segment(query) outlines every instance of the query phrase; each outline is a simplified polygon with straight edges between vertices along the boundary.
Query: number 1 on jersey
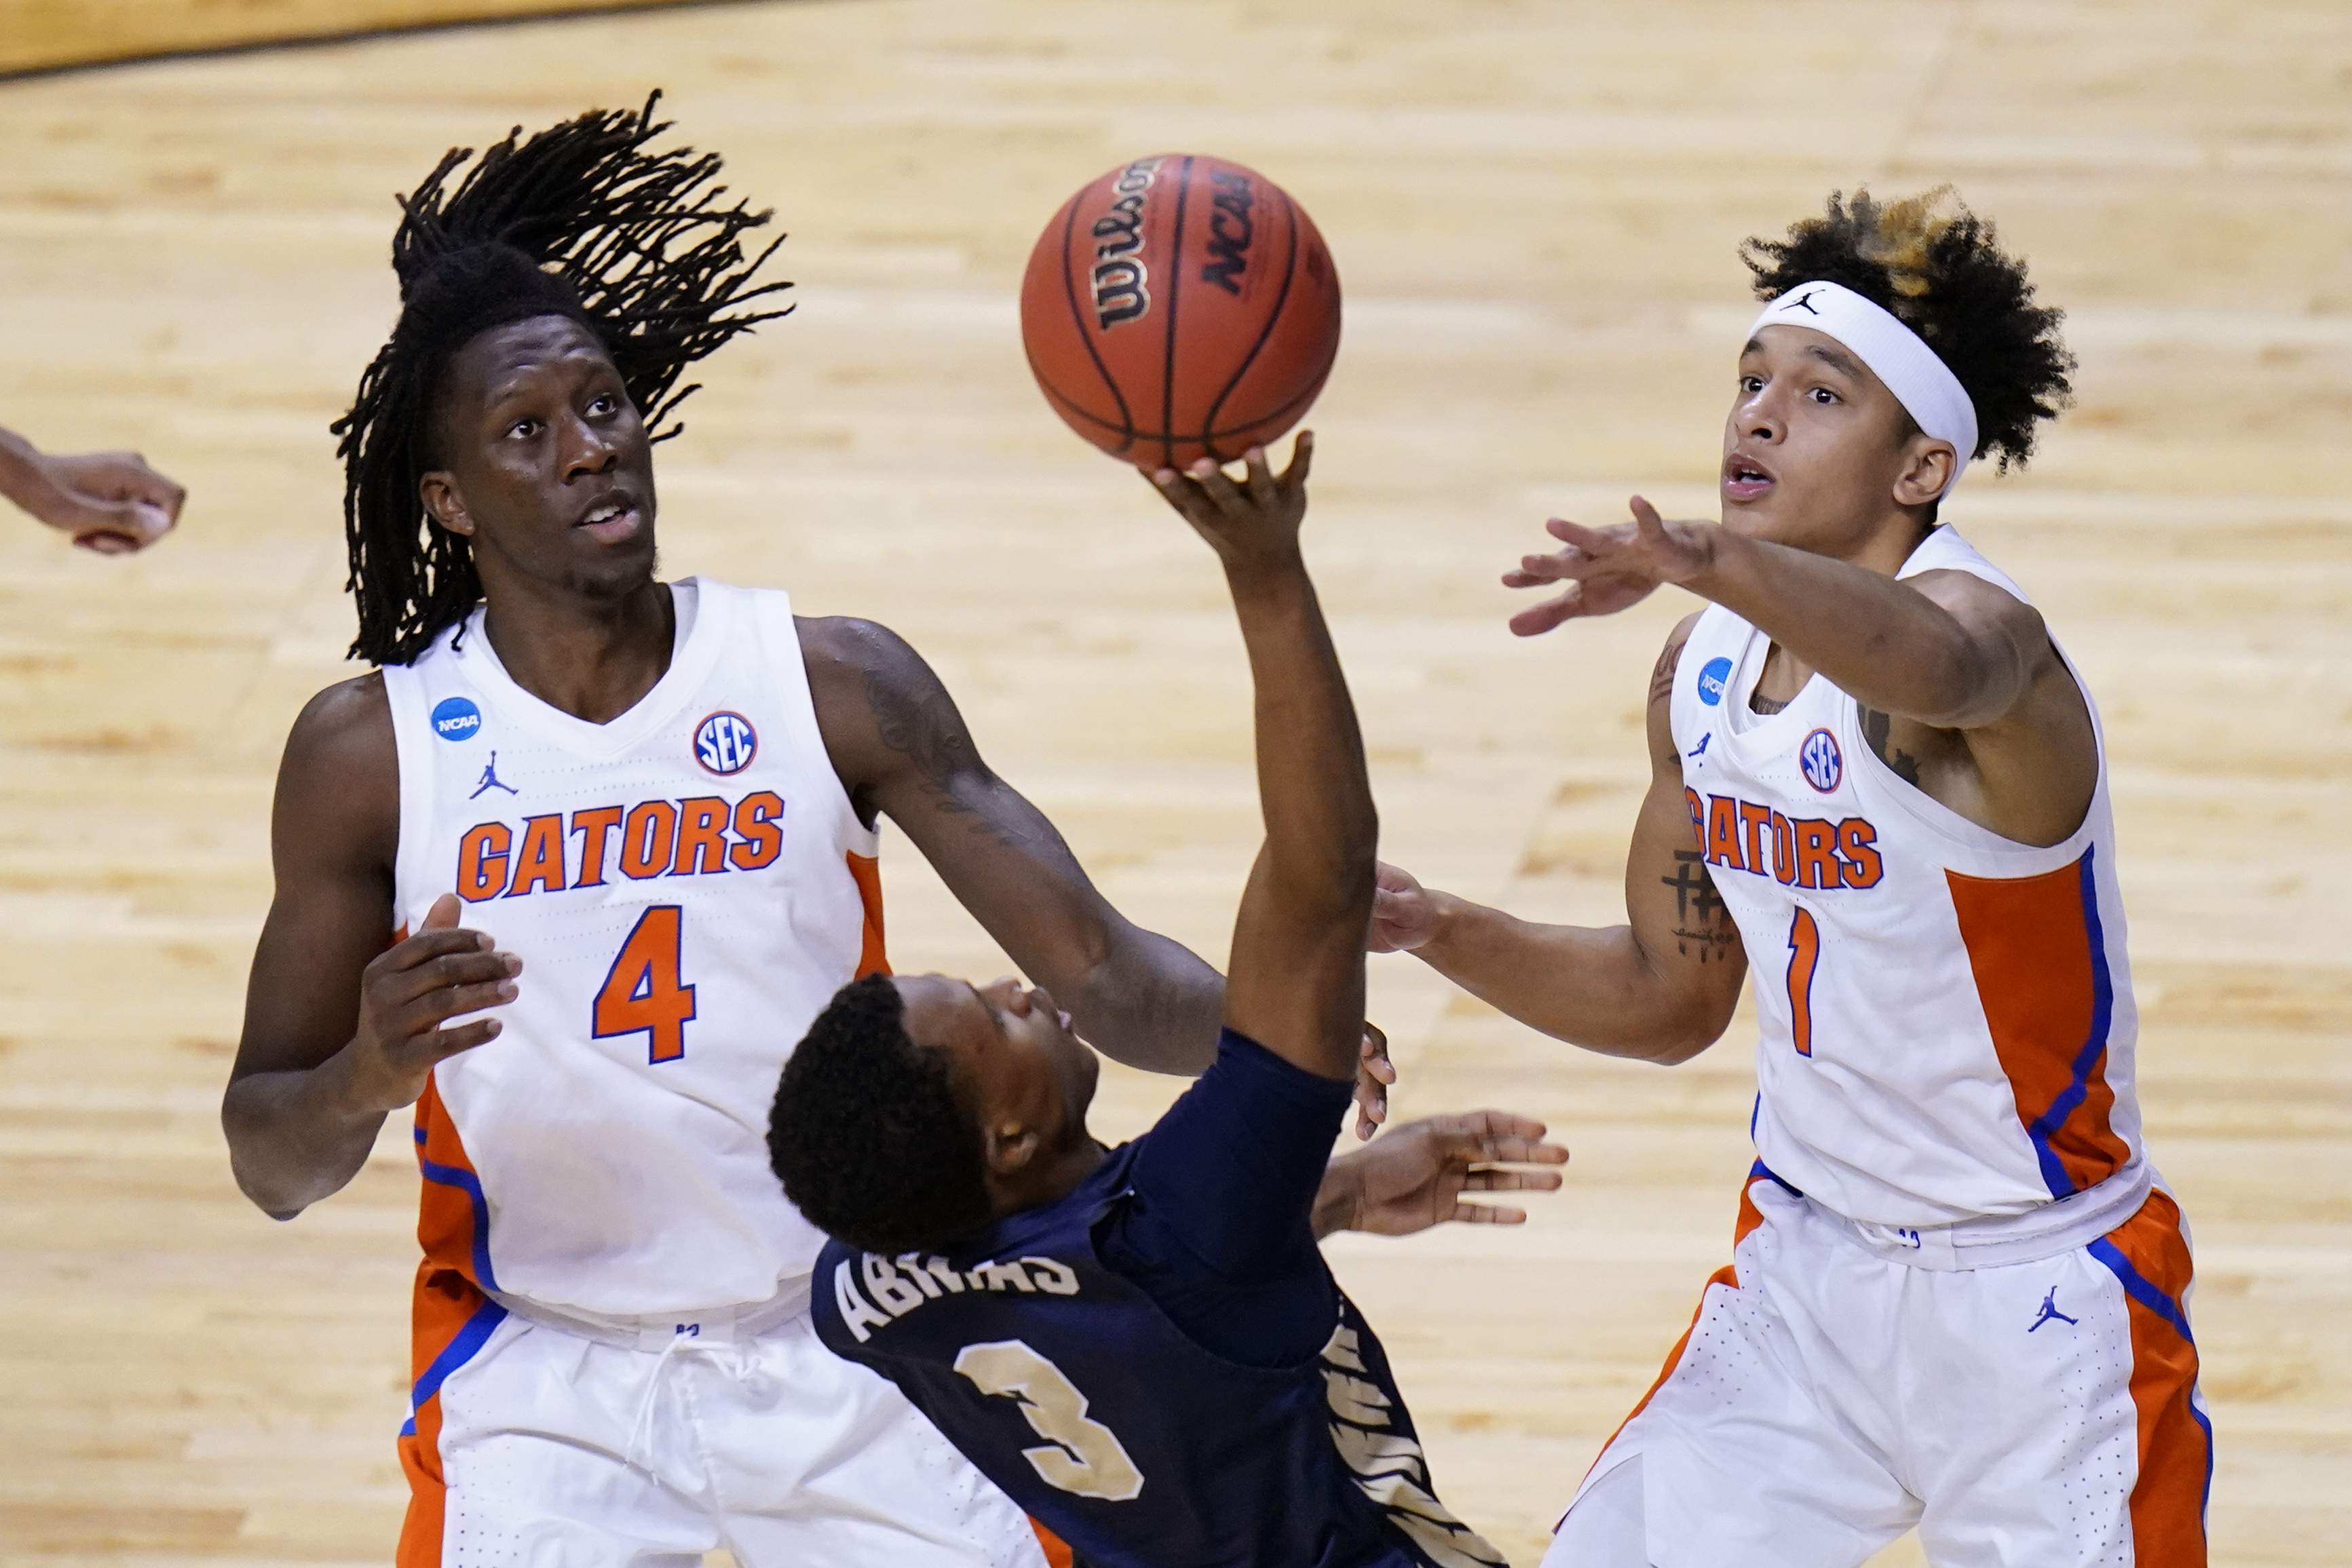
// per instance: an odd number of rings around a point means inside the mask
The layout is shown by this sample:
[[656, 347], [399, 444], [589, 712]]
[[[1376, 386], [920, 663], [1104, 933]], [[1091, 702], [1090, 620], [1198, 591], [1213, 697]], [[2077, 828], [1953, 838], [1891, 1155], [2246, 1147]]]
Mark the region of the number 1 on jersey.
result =
[[684, 1024], [696, 1017], [695, 988], [683, 982], [681, 972], [682, 912], [677, 905], [648, 906], [625, 941], [593, 1006], [592, 1033], [598, 1040], [645, 1031], [648, 1037], [648, 1061], [656, 1064], [680, 1059], [684, 1053]]
[[1820, 955], [1820, 936], [1814, 916], [1801, 905], [1795, 910], [1788, 942], [1790, 956], [1787, 977], [1788, 994], [1790, 1006], [1792, 1040], [1798, 1055], [1809, 1057], [1812, 1054], [1812, 1020], [1810, 994]]

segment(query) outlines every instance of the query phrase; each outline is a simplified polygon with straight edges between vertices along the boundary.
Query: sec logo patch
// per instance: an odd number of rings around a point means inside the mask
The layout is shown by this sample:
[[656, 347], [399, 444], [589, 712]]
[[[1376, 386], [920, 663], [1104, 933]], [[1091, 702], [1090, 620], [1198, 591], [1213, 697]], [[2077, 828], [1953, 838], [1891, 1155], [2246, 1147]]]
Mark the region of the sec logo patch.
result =
[[1842, 779], [1843, 769], [1842, 752], [1833, 736], [1827, 729], [1816, 728], [1807, 736], [1798, 750], [1800, 765], [1808, 784], [1818, 792], [1827, 794], [1836, 789]]
[[459, 742], [469, 739], [480, 730], [482, 721], [478, 706], [469, 699], [460, 696], [453, 696], [445, 699], [432, 710], [430, 720], [434, 733], [442, 739]]
[[1720, 656], [1707, 662], [1698, 674], [1696, 684], [1696, 694], [1703, 704], [1712, 706], [1721, 702], [1732, 667], [1732, 660]]
[[723, 711], [712, 714], [701, 721], [694, 735], [694, 750], [697, 761], [707, 770], [720, 776], [735, 774], [751, 764], [757, 750], [757, 734], [749, 721], [734, 712]]

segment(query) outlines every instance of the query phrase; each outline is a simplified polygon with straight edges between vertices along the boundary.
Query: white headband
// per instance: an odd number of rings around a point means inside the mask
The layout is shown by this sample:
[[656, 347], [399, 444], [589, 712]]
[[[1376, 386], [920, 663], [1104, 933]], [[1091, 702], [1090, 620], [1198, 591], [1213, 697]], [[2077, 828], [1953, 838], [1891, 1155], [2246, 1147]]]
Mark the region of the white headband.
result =
[[1853, 350], [1897, 399], [1924, 434], [1952, 444], [1958, 458], [1951, 478], [1938, 497], [1948, 496], [1970, 461], [1978, 442], [1978, 421], [1972, 403], [1957, 378], [1928, 345], [1894, 315], [1842, 285], [1811, 281], [1790, 289], [1768, 304], [1750, 329], [1750, 335], [1769, 325], [1801, 326], [1822, 332]]

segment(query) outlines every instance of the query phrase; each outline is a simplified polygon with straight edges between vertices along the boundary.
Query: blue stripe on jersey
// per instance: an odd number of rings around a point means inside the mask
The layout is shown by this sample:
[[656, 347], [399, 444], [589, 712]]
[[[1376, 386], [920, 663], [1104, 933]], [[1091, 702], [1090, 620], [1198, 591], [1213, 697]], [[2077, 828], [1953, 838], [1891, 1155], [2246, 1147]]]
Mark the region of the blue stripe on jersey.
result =
[[[462, 1168], [438, 1164], [419, 1154], [419, 1162], [424, 1178], [438, 1185], [454, 1187], [466, 1193], [470, 1200], [473, 1216], [473, 1260], [476, 1271], [476, 1283], [488, 1291], [498, 1291], [488, 1243], [489, 1222], [486, 1197], [476, 1174]], [[421, 1149], [426, 1140], [425, 1130], [418, 1128], [414, 1135]]]
[[2077, 863], [2094, 994], [2094, 1009], [2087, 1040], [2073, 1062], [2070, 1084], [2027, 1129], [2044, 1181], [2054, 1199], [2066, 1197], [2080, 1190], [2048, 1142], [2087, 1096], [2089, 1079], [2108, 1047], [2115, 994], [2098, 907], [2095, 864], [2096, 845], [2088, 846]]
[[[2128, 1296], [2165, 1322], [2193, 1347], [2194, 1342], [2183, 1305], [2144, 1276], [2112, 1241], [2103, 1236], [2086, 1245], [2088, 1252], [2115, 1274]], [[2209, 1505], [2213, 1467], [2213, 1435], [2210, 1420], [2193, 1396], [2189, 1401], [2189, 1413], [2203, 1432], [2206, 1441], [2206, 1467], [2200, 1515]]]
[[509, 1315], [507, 1309], [496, 1301], [486, 1301], [479, 1306], [412, 1386], [412, 1414], [400, 1429], [403, 1436], [415, 1435], [415, 1412], [436, 1396], [448, 1376], [477, 1355], [490, 1335]]

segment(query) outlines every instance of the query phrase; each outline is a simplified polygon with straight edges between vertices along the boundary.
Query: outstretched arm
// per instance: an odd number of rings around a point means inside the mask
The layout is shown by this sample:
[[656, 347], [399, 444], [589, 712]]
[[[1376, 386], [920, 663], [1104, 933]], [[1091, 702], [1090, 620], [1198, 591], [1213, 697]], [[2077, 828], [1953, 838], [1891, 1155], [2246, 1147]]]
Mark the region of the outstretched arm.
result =
[[43, 455], [16, 434], [0, 428], [0, 492], [40, 521], [71, 534], [77, 545], [107, 554], [130, 554], [154, 541], [173, 528], [185, 496], [181, 486], [150, 467], [135, 454]]
[[1363, 1034], [1363, 943], [1373, 895], [1377, 825], [1354, 709], [1299, 548], [1313, 437], [1302, 432], [1287, 471], [1277, 480], [1262, 448], [1245, 455], [1246, 479], [1238, 486], [1206, 458], [1187, 476], [1161, 469], [1153, 481], [1220, 557], [1242, 631], [1254, 682], [1257, 775], [1265, 836], [1237, 914], [1227, 980], [1225, 1021], [1301, 1069], [1329, 1078], [1354, 1078]]
[[[1713, 523], [1665, 520], [1636, 496], [1633, 522], [1596, 529], [1555, 518], [1546, 527], [1568, 547], [1547, 556], [1528, 556], [1503, 581], [1517, 588], [1567, 580], [1564, 592], [1512, 618], [1513, 631], [1529, 636], [1577, 617], [1612, 613], [1668, 581], [1728, 608], [1766, 632], [1786, 653], [1857, 700], [1870, 742], [1888, 767], [1948, 807], [2001, 836], [2037, 845], [2059, 842], [2074, 831], [2091, 804], [2098, 772], [2097, 739], [2087, 701], [2036, 611], [2013, 594], [1969, 572], [1937, 570], [1898, 580], [1885, 571], [1754, 538]], [[1900, 759], [1905, 752], [1931, 758], [1927, 776]]]
[[1652, 676], [1647, 728], [1654, 776], [1639, 812], [1626, 866], [1627, 924], [1601, 929], [1535, 924], [1420, 884], [1399, 868], [1382, 866], [1370, 943], [1375, 951], [1410, 951], [1474, 995], [1542, 1032], [1599, 1052], [1670, 1064], [1687, 1060], [1713, 1042], [1728, 1025], [1747, 969], [1737, 926], [1713, 889], [1686, 800], [1668, 716], [1674, 676], [1692, 622], [1687, 619], [1673, 632]]
[[827, 752], [862, 816], [886, 814], [905, 831], [952, 892], [1026, 976], [1050, 991], [1071, 1012], [1076, 1031], [1118, 1061], [1146, 1071], [1198, 1075], [1213, 1059], [1224, 987], [1215, 970], [1180, 944], [1131, 924], [1099, 894], [1050, 821], [987, 766], [950, 695], [919, 654], [896, 634], [870, 622], [830, 619], [800, 621], [803, 649]]
[[2038, 663], [2052, 653], [2040, 614], [2011, 594], [1967, 573], [1930, 573], [1907, 580], [1824, 556], [1748, 537], [1716, 524], [1664, 520], [1645, 500], [1634, 497], [1634, 522], [1594, 529], [1555, 518], [1546, 528], [1568, 548], [1527, 559], [1503, 580], [1516, 588], [1567, 580], [1570, 589], [1512, 619], [1514, 632], [1534, 635], [1572, 618], [1615, 612], [1664, 582], [1675, 583], [1742, 616], [1801, 661], [1869, 707], [1944, 727], [1971, 729], [2007, 715], [2028, 688]]

